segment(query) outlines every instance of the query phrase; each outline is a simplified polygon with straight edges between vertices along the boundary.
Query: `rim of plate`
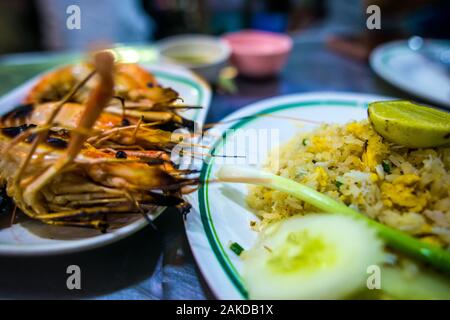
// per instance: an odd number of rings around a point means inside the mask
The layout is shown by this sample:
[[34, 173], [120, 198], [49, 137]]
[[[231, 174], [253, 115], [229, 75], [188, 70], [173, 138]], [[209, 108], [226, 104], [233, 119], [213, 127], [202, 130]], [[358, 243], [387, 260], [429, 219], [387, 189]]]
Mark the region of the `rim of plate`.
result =
[[[406, 92], [418, 97], [424, 98], [436, 104], [442, 104], [445, 106], [450, 107], [450, 100], [443, 100], [438, 97], [438, 98], [426, 91], [418, 91], [411, 86], [404, 82], [398, 81], [388, 64], [388, 60], [395, 54], [395, 51], [400, 51], [409, 50], [406, 40], [396, 40], [381, 45], [375, 48], [370, 55], [369, 59], [369, 63], [373, 71], [380, 77], [388, 82], [392, 85], [397, 87]], [[437, 44], [448, 46], [450, 49], [450, 41], [437, 39], [426, 39]]]
[[[28, 256], [51, 255], [61, 253], [69, 253], [93, 249], [118, 241], [144, 228], [148, 223], [145, 218], [141, 218], [131, 223], [127, 224], [108, 233], [101, 234], [83, 239], [79, 239], [57, 243], [33, 244], [4, 244], [0, 243], [0, 255], [19, 256]], [[208, 83], [194, 73], [186, 69], [169, 64], [161, 64], [157, 65], [147, 64], [142, 64], [142, 66], [156, 75], [157, 79], [165, 79], [173, 82], [177, 82], [190, 87], [198, 93], [197, 104], [205, 107], [201, 109], [196, 109], [192, 117], [193, 120], [203, 123], [210, 105], [211, 97], [211, 90]], [[7, 104], [10, 100], [15, 98], [25, 87], [30, 86], [40, 78], [44, 74], [51, 70], [47, 70], [19, 86], [0, 98], [0, 104]], [[153, 214], [154, 220], [167, 208], [162, 208]]]
[[[367, 109], [367, 104], [371, 101], [379, 99], [393, 99], [395, 98], [378, 95], [346, 93], [322, 92], [311, 93], [287, 95], [263, 100], [252, 104], [231, 114], [224, 119], [224, 121], [238, 118], [247, 117], [229, 125], [221, 127], [220, 138], [213, 143], [210, 154], [214, 155], [216, 150], [220, 147], [224, 147], [227, 142], [225, 130], [242, 128], [258, 118], [256, 115], [261, 114], [269, 114], [289, 109], [298, 108], [313, 108], [325, 106], [337, 106]], [[199, 187], [198, 194], [197, 193], [200, 218], [206, 240], [210, 247], [213, 255], [220, 266], [221, 270], [232, 284], [237, 293], [244, 299], [248, 299], [248, 295], [241, 278], [239, 274], [229, 258], [224, 246], [219, 240], [209, 206], [208, 181], [209, 176], [214, 165], [214, 157], [210, 161], [204, 162], [201, 169], [201, 176], [200, 181], [207, 181]], [[214, 278], [204, 265], [199, 263], [199, 266], [214, 294], [221, 299], [221, 290], [214, 285]], [[192, 250], [197, 261], [200, 261], [201, 252], [196, 250], [193, 237], [187, 227], [187, 234]]]

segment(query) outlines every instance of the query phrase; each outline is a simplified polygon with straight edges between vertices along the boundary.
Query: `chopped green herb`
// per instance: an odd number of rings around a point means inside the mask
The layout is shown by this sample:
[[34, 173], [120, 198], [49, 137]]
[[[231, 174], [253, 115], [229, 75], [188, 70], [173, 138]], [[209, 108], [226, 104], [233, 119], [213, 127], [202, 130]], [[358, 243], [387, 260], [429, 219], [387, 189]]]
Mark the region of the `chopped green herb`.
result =
[[237, 242], [233, 242], [230, 246], [230, 248], [236, 255], [240, 256], [241, 254], [244, 250]]
[[389, 162], [385, 160], [382, 161], [382, 165], [384, 172], [386, 172], [388, 174], [392, 173], [391, 172], [391, 166]]
[[343, 183], [337, 180], [335, 181], [335, 185], [339, 190], [340, 187], [341, 185], [342, 187]]
[[307, 140], [305, 137], [302, 141], [303, 146], [306, 146], [307, 144]]

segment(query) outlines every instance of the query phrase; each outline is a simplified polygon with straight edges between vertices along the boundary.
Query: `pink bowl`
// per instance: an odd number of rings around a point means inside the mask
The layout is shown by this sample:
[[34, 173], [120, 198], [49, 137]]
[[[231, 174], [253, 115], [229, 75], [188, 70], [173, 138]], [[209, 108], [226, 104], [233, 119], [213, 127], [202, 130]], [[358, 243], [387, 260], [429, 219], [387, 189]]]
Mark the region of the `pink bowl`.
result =
[[286, 62], [292, 47], [292, 41], [290, 37], [286, 35], [277, 33], [252, 30], [238, 31], [240, 32], [228, 33], [222, 37], [230, 46], [232, 50], [231, 61], [236, 67], [240, 74], [251, 77], [264, 77], [276, 74], [282, 69]]

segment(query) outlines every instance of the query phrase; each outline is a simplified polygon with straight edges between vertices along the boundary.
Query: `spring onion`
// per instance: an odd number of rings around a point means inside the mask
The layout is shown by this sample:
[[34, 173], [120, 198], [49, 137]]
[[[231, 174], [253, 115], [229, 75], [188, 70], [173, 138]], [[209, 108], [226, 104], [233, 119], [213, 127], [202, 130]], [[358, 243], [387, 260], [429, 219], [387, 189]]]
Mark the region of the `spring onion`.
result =
[[390, 174], [391, 172], [391, 166], [389, 162], [385, 160], [382, 161], [382, 166], [385, 173]]
[[223, 182], [246, 183], [259, 185], [287, 193], [305, 202], [310, 204], [324, 212], [333, 213], [337, 212], [358, 219], [365, 220], [371, 227], [375, 228], [379, 236], [391, 247], [405, 254], [418, 259], [431, 265], [449, 274], [450, 274], [450, 252], [444, 250], [435, 245], [423, 242], [401, 231], [389, 227], [367, 217], [355, 210], [311, 188], [289, 179], [266, 172], [255, 169], [231, 165], [226, 165], [221, 167], [217, 175], [218, 179]]
[[243, 247], [236, 242], [232, 242], [234, 243], [231, 243], [230, 248], [236, 255], [240, 256], [243, 251], [244, 251]]

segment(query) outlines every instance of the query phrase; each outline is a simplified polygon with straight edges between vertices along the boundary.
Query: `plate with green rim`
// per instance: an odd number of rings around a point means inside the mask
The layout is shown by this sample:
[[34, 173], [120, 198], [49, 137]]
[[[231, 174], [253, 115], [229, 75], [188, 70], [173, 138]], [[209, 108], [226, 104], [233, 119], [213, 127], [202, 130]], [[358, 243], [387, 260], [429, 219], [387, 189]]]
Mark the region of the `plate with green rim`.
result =
[[[13, 256], [24, 255], [28, 256], [56, 254], [87, 250], [105, 245], [119, 240], [138, 231], [147, 225], [147, 220], [138, 215], [133, 219], [127, 222], [121, 227], [102, 234], [98, 231], [83, 228], [56, 226], [47, 225], [40, 222], [25, 218], [19, 222], [11, 225], [10, 220], [11, 216], [3, 211], [0, 217], [0, 255], [6, 255]], [[162, 86], [170, 87], [177, 91], [183, 99], [184, 103], [191, 105], [200, 105], [204, 108], [188, 110], [183, 113], [185, 117], [194, 120], [201, 125], [206, 117], [211, 99], [211, 90], [208, 84], [193, 73], [183, 68], [167, 64], [149, 65], [142, 65], [153, 73]], [[41, 75], [38, 75], [2, 97], [0, 101], [0, 113], [3, 114], [20, 104], [25, 95]], [[159, 216], [165, 208], [153, 213], [152, 218]]]
[[259, 218], [247, 207], [245, 199], [249, 187], [243, 184], [226, 184], [214, 182], [216, 171], [224, 164], [235, 164], [244, 166], [261, 167], [267, 158], [268, 154], [300, 131], [310, 130], [321, 123], [344, 123], [354, 120], [367, 119], [367, 104], [373, 101], [391, 99], [387, 97], [362, 94], [323, 92], [298, 94], [276, 97], [255, 103], [236, 112], [223, 119], [222, 124], [211, 130], [210, 136], [214, 138], [210, 152], [213, 156], [205, 159], [201, 165], [201, 185], [197, 193], [188, 195], [194, 209], [187, 216], [185, 223], [189, 242], [199, 267], [216, 297], [220, 299], [248, 299], [245, 283], [240, 275], [242, 264], [239, 257], [230, 248], [230, 244], [236, 242], [246, 249], [251, 247], [257, 235], [250, 225]]

